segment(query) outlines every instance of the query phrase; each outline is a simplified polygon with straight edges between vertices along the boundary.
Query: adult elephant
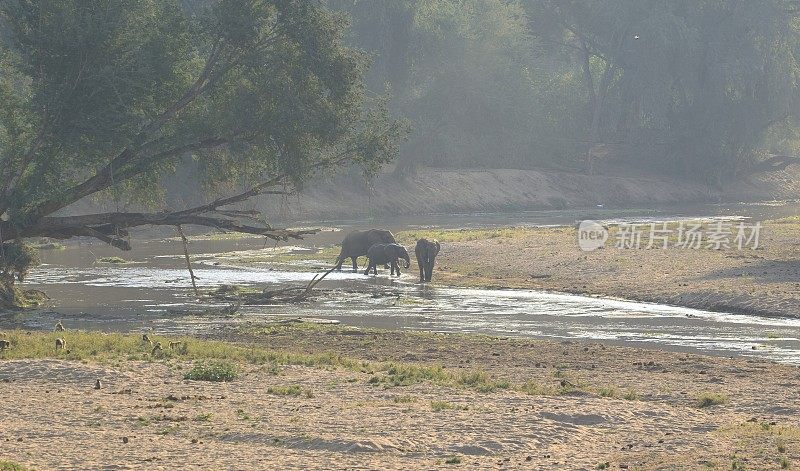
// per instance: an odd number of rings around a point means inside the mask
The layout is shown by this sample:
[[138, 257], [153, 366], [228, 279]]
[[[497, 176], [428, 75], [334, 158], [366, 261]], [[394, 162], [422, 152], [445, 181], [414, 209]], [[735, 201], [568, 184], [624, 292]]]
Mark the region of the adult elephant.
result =
[[432, 274], [436, 257], [440, 250], [440, 243], [435, 240], [428, 240], [423, 238], [418, 241], [415, 248], [415, 253], [419, 267], [420, 277], [420, 282], [430, 282], [432, 278]]
[[410, 257], [406, 249], [398, 244], [395, 243], [391, 244], [376, 244], [369, 248], [367, 253], [368, 261], [368, 266], [363, 274], [368, 275], [371, 269], [377, 275], [377, 265], [391, 264], [391, 275], [401, 275], [399, 264], [399, 259], [405, 260], [405, 268], [410, 267]]
[[397, 243], [391, 231], [378, 229], [370, 229], [361, 231], [353, 231], [346, 236], [342, 242], [340, 253], [336, 260], [336, 269], [341, 270], [342, 265], [347, 258], [351, 258], [354, 273], [358, 270], [357, 261], [357, 257], [367, 255], [368, 248], [376, 244], [390, 244]]

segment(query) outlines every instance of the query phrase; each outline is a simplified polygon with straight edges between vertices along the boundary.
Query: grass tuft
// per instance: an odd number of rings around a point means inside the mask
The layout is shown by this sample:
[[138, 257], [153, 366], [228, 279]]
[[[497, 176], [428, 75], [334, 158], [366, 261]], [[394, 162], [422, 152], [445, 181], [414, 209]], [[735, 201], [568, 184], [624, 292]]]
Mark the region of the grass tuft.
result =
[[196, 416], [193, 420], [196, 422], [206, 422], [210, 421], [213, 415], [212, 413], [201, 413]]
[[272, 386], [267, 389], [267, 393], [269, 394], [285, 396], [298, 396], [302, 395], [308, 398], [314, 397], [313, 393], [309, 390], [305, 390], [298, 385], [290, 385], [286, 386]]
[[616, 397], [618, 393], [615, 387], [611, 386], [609, 387], [601, 387], [597, 389], [597, 392], [601, 397], [610, 398]]
[[446, 401], [435, 400], [431, 402], [431, 406], [432, 410], [438, 412], [446, 410], [468, 410], [469, 407], [466, 405], [457, 404]]
[[9, 461], [4, 460], [0, 460], [0, 471], [27, 471], [28, 468], [17, 463]]
[[626, 391], [627, 392], [623, 395], [623, 399], [632, 401], [639, 400], [639, 396], [637, 392], [633, 389], [630, 389]]
[[726, 403], [728, 401], [727, 397], [723, 394], [708, 392], [704, 392], [699, 395], [697, 399], [697, 406], [700, 408], [705, 408]]

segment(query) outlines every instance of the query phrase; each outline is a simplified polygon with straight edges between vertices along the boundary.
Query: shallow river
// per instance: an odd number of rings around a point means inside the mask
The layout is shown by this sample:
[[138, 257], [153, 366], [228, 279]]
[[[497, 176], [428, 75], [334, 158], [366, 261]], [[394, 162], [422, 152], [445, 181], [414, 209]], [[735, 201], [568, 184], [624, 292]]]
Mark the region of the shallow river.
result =
[[[133, 251], [122, 255], [136, 263], [124, 265], [97, 265], [96, 257], [120, 254], [100, 244], [73, 245], [64, 250], [43, 251], [43, 266], [33, 272], [25, 286], [45, 290], [52, 298], [52, 309], [12, 315], [0, 313], [0, 328], [50, 329], [58, 318], [70, 327], [103, 330], [142, 331], [151, 329], [166, 333], [207, 333], [246, 322], [260, 322], [286, 317], [309, 317], [336, 320], [349, 325], [418, 330], [472, 332], [560, 339], [589, 339], [618, 344], [727, 355], [747, 355], [800, 364], [800, 319], [768, 318], [709, 312], [671, 306], [534, 291], [512, 290], [482, 290], [418, 285], [412, 268], [399, 279], [389, 279], [387, 271], [375, 278], [347, 271], [332, 273], [320, 286], [329, 292], [303, 305], [244, 306], [231, 317], [193, 301], [179, 243], [173, 241], [135, 241]], [[395, 230], [429, 224], [443, 227], [568, 224], [584, 218], [638, 220], [706, 216], [763, 218], [797, 213], [791, 207], [749, 206], [733, 207], [705, 206], [681, 211], [649, 210], [523, 213], [514, 215], [441, 216], [387, 224]], [[223, 283], [246, 285], [271, 286], [308, 281], [314, 274], [303, 270], [272, 270], [268, 265], [245, 268], [213, 264], [216, 253], [264, 248], [264, 242], [252, 239], [192, 242], [190, 249], [197, 260], [195, 267], [200, 287], [213, 287]], [[302, 245], [326, 245], [343, 237], [341, 232], [326, 232], [311, 238]], [[337, 223], [337, 227], [362, 227], [363, 223]], [[386, 224], [375, 221], [366, 225], [381, 226]]]

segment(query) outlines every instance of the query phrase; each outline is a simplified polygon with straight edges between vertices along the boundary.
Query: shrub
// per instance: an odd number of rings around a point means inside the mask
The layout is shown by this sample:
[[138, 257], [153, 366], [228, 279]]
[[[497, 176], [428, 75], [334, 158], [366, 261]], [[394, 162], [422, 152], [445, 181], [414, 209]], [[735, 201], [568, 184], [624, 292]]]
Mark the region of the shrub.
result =
[[213, 363], [200, 363], [196, 364], [184, 375], [184, 379], [188, 380], [201, 381], [226, 382], [235, 380], [238, 376], [236, 368], [233, 364], [225, 362], [215, 362]]

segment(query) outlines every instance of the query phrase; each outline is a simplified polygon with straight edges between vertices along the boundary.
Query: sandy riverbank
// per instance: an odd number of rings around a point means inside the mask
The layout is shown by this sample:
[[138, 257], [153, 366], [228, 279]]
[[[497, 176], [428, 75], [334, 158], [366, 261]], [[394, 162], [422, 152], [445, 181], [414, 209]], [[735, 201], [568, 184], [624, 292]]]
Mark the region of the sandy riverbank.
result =
[[[404, 333], [302, 325], [255, 327], [230, 335], [252, 347], [189, 340], [187, 351], [152, 357], [137, 346], [137, 338], [67, 332], [71, 353], [58, 355], [47, 347], [55, 334], [11, 333], [13, 348], [0, 355], [0, 378], [5, 386], [1, 407], [0, 458], [34, 469], [345, 469], [489, 469], [730, 469], [779, 469], [800, 461], [800, 375], [795, 367], [742, 359], [733, 360], [569, 342], [530, 341], [478, 336]], [[183, 375], [206, 354], [230, 357], [240, 374], [233, 382], [190, 381]], [[98, 377], [104, 387], [93, 389]]]
[[422, 236], [437, 237], [443, 241], [442, 252], [438, 260], [437, 276], [438, 282], [458, 285], [508, 287], [549, 290], [582, 294], [614, 297], [692, 307], [700, 309], [774, 316], [800, 317], [800, 299], [797, 295], [800, 284], [800, 221], [789, 219], [764, 223], [761, 232], [758, 250], [732, 248], [724, 250], [667, 248], [669, 249], [616, 249], [612, 235], [605, 249], [586, 252], [579, 250], [576, 228], [518, 228], [465, 231], [425, 231], [404, 234], [409, 241]]

